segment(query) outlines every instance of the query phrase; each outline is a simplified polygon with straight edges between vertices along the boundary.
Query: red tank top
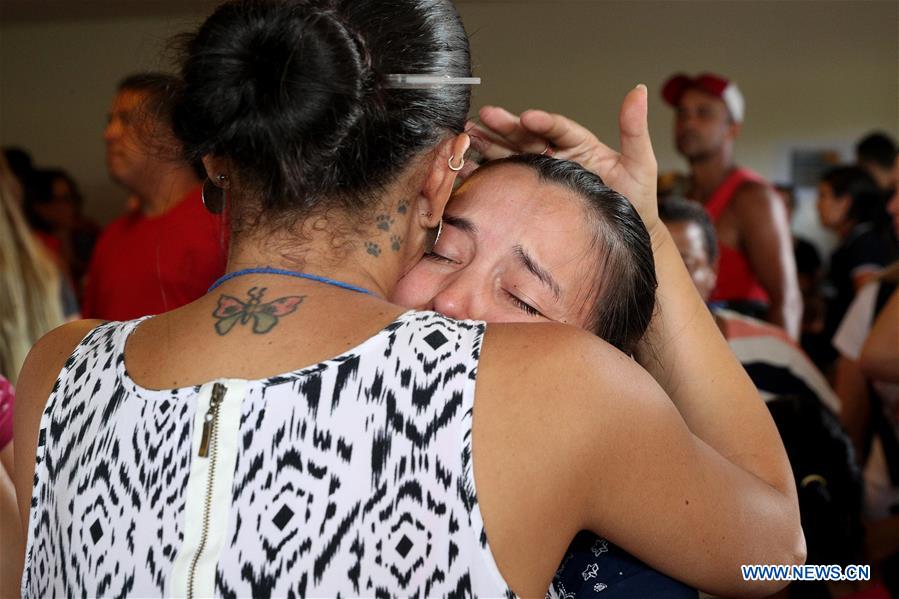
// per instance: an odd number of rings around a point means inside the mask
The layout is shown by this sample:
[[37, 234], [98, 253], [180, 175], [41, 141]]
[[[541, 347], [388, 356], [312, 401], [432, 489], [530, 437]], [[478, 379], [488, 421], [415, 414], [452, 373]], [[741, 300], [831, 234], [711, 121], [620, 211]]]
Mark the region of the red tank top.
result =
[[[719, 240], [719, 266], [717, 284], [711, 296], [710, 301], [757, 301], [769, 303], [768, 295], [755, 276], [746, 257], [740, 250], [723, 244]], [[763, 177], [748, 169], [736, 168], [714, 192], [704, 207], [715, 225], [731, 201], [738, 188], [747, 182], [764, 182]]]

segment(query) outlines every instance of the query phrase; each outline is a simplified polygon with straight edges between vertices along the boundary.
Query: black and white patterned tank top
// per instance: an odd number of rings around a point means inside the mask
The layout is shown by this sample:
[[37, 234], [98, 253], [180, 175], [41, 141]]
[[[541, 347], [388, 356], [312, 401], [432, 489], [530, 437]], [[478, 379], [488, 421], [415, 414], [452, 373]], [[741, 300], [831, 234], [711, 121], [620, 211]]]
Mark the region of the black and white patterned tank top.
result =
[[140, 321], [105, 323], [88, 334], [67, 361], [52, 392], [41, 421], [22, 596], [38, 598], [67, 596], [290, 597], [472, 596], [501, 597], [511, 594], [491, 555], [476, 497], [471, 456], [472, 405], [484, 323], [451, 320], [431, 312], [410, 311], [352, 350], [324, 362], [296, 371], [260, 380], [223, 379], [188, 388], [152, 391], [138, 386], [126, 372], [123, 355], [125, 340]]

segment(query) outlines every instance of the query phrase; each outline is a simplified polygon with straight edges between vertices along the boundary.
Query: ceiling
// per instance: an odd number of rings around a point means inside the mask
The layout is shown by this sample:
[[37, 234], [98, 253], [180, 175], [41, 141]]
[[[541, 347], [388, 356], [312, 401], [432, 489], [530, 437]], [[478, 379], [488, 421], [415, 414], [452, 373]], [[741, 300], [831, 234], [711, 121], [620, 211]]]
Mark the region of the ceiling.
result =
[[[5, 23], [13, 21], [34, 21], [134, 17], [149, 16], [169, 16], [191, 14], [205, 14], [224, 0], [0, 0], [0, 20]], [[454, 0], [458, 3], [497, 3], [505, 0]], [[562, 0], [544, 0], [557, 2]]]

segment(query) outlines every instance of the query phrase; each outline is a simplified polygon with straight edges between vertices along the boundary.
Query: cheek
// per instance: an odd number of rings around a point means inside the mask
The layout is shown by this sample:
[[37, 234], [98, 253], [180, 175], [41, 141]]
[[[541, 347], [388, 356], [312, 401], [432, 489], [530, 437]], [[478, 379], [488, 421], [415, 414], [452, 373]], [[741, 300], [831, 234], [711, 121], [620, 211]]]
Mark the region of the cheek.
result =
[[429, 305], [431, 301], [441, 287], [441, 283], [445, 279], [445, 275], [440, 275], [432, 265], [423, 260], [414, 267], [398, 282], [390, 301], [405, 307], [415, 308]]

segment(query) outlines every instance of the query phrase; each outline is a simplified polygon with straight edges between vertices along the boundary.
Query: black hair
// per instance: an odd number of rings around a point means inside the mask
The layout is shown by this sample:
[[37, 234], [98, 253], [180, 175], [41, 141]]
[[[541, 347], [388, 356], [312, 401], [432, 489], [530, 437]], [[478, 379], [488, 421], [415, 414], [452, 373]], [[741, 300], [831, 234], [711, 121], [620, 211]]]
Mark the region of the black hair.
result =
[[172, 115], [180, 86], [180, 81], [176, 76], [161, 72], [139, 72], [124, 77], [117, 85], [117, 92], [129, 91], [138, 92], [144, 95], [144, 107], [146, 114], [152, 116], [162, 123], [171, 126]]
[[[209, 155], [223, 159], [234, 171], [239, 195], [255, 199], [257, 220], [276, 227], [318, 211], [336, 207], [356, 215], [373, 207], [372, 202], [404, 168], [415, 154], [436, 144], [446, 132], [462, 132], [470, 102], [470, 88], [461, 84], [419, 89], [387, 88], [389, 74], [470, 75], [469, 43], [458, 15], [450, 0], [234, 0], [219, 7], [192, 36], [183, 38], [182, 93], [174, 113], [174, 129], [192, 160]], [[247, 206], [231, 212], [233, 221]]]
[[477, 170], [473, 177], [499, 165], [519, 165], [531, 169], [542, 182], [560, 185], [574, 192], [584, 200], [587, 214], [595, 232], [592, 249], [598, 249], [598, 267], [591, 294], [596, 297], [588, 317], [589, 327], [595, 334], [625, 353], [632, 353], [637, 343], [644, 335], [654, 312], [657, 281], [650, 237], [641, 218], [628, 199], [605, 185], [600, 177], [577, 163], [535, 154], [521, 154], [488, 162]]
[[827, 170], [821, 177], [821, 182], [826, 183], [831, 187], [836, 198], [848, 196], [851, 203], [847, 216], [849, 220], [859, 223], [871, 222], [879, 226], [888, 221], [889, 217], [886, 211], [886, 199], [885, 195], [868, 172], [858, 166], [839, 166]]
[[699, 203], [677, 196], [667, 196], [659, 203], [659, 218], [665, 223], [673, 223], [686, 222], [693, 223], [700, 227], [706, 252], [710, 264], [714, 263], [718, 255], [717, 233], [715, 227], [705, 209]]
[[[118, 84], [117, 89], [119, 93], [126, 91], [141, 93], [143, 97], [139, 108], [140, 114], [134, 117], [141, 139], [153, 151], [166, 160], [188, 163], [198, 178], [205, 178], [205, 170], [200, 159], [191, 159], [186, 156], [183, 148], [178, 144], [173, 144], [169, 134], [173, 128], [173, 114], [181, 93], [182, 83], [177, 76], [162, 72], [137, 72], [124, 77]], [[158, 131], [156, 125], [162, 125], [164, 130]]]
[[32, 229], [44, 232], [52, 232], [53, 225], [45, 220], [39, 213], [38, 206], [49, 203], [53, 198], [53, 183], [58, 179], [64, 179], [69, 186], [73, 195], [73, 200], [79, 209], [84, 201], [75, 181], [66, 171], [57, 168], [51, 169], [40, 169], [32, 171], [25, 181], [23, 203], [23, 212], [29, 225]]
[[892, 169], [894, 165], [897, 154], [897, 146], [894, 140], [882, 132], [876, 131], [870, 133], [860, 140], [855, 147], [855, 151], [858, 162], [862, 163], [867, 162], [875, 164], [883, 168]]
[[4, 147], [3, 152], [12, 173], [19, 180], [20, 184], [24, 185], [26, 180], [34, 171], [33, 159], [27, 151], [18, 147]]
[[863, 556], [864, 530], [862, 521], [863, 491], [862, 475], [857, 464], [852, 444], [836, 416], [813, 397], [786, 396], [768, 400], [767, 405], [780, 434], [793, 471], [797, 489], [802, 526], [806, 536], [809, 564], [858, 564]]

